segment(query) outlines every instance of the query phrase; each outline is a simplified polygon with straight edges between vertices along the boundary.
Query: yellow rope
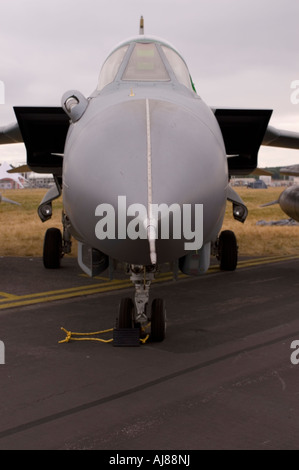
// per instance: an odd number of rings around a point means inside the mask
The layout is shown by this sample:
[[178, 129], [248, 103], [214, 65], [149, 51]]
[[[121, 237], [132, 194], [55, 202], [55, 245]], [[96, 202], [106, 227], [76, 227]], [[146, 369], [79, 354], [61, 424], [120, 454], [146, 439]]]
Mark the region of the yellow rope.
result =
[[103, 340], [105, 339], [97, 338], [93, 338], [95, 337], [89, 338], [84, 337], [82, 338], [77, 338], [73, 336], [90, 336], [102, 334], [113, 331], [113, 329], [104, 330], [95, 332], [87, 333], [78, 333], [69, 331], [62, 327], [61, 326], [61, 330], [63, 330], [66, 334], [66, 338], [63, 340], [59, 341], [59, 343], [67, 343], [72, 340], [75, 341], [97, 341], [105, 343], [109, 343], [113, 341], [113, 339]]
[[[66, 343], [70, 342], [71, 340], [74, 341], [96, 341], [100, 342], [107, 343], [113, 342], [113, 338], [106, 340], [99, 338], [91, 337], [85, 337], [87, 336], [91, 336], [103, 334], [114, 331], [113, 330], [113, 329], [114, 328], [105, 330], [87, 333], [81, 333], [73, 332], [69, 331], [62, 327], [60, 329], [66, 333], [66, 337], [65, 339], [58, 342], [59, 344]], [[140, 338], [140, 343], [145, 344], [146, 343], [150, 335], [148, 333], [144, 338]], [[84, 336], [81, 338], [77, 338], [74, 336]], [[145, 328], [142, 328], [142, 331], [145, 332]]]
[[149, 334], [144, 338], [140, 338], [140, 342], [143, 344], [145, 344], [147, 341], [150, 335]]

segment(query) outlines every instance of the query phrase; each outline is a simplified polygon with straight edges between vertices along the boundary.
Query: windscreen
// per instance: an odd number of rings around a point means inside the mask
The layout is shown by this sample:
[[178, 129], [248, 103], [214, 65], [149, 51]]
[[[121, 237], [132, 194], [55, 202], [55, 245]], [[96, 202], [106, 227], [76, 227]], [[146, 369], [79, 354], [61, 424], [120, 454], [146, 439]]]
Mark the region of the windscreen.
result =
[[170, 66], [171, 66], [176, 77], [179, 82], [190, 89], [192, 89], [192, 86], [188, 69], [184, 62], [178, 54], [173, 50], [168, 47], [162, 45], [162, 49], [164, 53], [165, 54]]
[[137, 43], [130, 58], [122, 79], [126, 81], [169, 81], [170, 78], [155, 44], [153, 43]]
[[114, 81], [117, 74], [120, 66], [128, 49], [128, 45], [120, 48], [110, 55], [104, 64], [101, 71], [100, 75], [97, 89], [102, 90], [105, 86]]

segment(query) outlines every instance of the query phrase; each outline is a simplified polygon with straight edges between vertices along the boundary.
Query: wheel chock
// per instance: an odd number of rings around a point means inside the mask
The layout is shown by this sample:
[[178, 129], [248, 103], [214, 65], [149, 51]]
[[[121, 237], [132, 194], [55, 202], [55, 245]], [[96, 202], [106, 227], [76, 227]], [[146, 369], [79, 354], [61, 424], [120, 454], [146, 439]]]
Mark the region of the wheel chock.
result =
[[113, 331], [113, 346], [120, 347], [135, 347], [140, 346], [140, 329], [138, 328], [115, 328]]

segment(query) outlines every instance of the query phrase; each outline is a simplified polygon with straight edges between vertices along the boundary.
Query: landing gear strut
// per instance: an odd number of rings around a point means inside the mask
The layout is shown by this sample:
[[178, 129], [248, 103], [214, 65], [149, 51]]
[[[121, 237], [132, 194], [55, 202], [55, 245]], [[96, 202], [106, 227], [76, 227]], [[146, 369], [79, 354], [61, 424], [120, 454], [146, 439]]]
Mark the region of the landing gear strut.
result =
[[[63, 255], [71, 252], [71, 248], [72, 242], [71, 243], [70, 225], [66, 214], [62, 211], [62, 219], [63, 231], [62, 235], [58, 228], [50, 228], [45, 232], [43, 251], [43, 262], [46, 269], [58, 269]], [[43, 223], [52, 218], [52, 202], [61, 196], [62, 188], [62, 181], [58, 176], [54, 175], [54, 184], [48, 191], [42, 200], [38, 208], [38, 215]]]
[[134, 328], [139, 330], [141, 337], [150, 331], [150, 340], [156, 342], [163, 341], [165, 337], [166, 325], [166, 312], [164, 300], [158, 298], [152, 301], [151, 312], [150, 317], [148, 314], [149, 292], [151, 283], [154, 279], [154, 276], [157, 269], [156, 266], [140, 266], [132, 265], [130, 267], [131, 279], [135, 286], [135, 302], [130, 298], [123, 298], [120, 305], [117, 325], [118, 329], [127, 329]]

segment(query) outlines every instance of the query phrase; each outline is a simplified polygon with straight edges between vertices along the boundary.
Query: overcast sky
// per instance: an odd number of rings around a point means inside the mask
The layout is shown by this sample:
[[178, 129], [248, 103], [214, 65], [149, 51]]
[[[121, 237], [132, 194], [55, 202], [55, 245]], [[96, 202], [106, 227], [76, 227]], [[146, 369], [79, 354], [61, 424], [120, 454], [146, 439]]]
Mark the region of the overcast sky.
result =
[[[95, 89], [100, 68], [107, 55], [114, 45], [127, 38], [138, 34], [140, 14], [144, 16], [146, 34], [159, 36], [171, 42], [185, 58], [199, 94], [208, 105], [222, 107], [267, 108], [274, 109], [271, 125], [299, 132], [299, 105], [291, 104], [291, 83], [299, 78], [299, 0], [38, 0], [0, 0], [0, 79], [5, 85], [5, 105], [0, 105], [0, 126], [15, 121], [12, 105], [60, 106], [61, 95], [69, 89], [78, 89], [87, 96]], [[281, 165], [299, 163], [299, 151], [267, 148], [260, 151], [259, 166]], [[0, 147], [0, 162], [6, 161], [20, 163], [27, 160], [23, 144]]]

